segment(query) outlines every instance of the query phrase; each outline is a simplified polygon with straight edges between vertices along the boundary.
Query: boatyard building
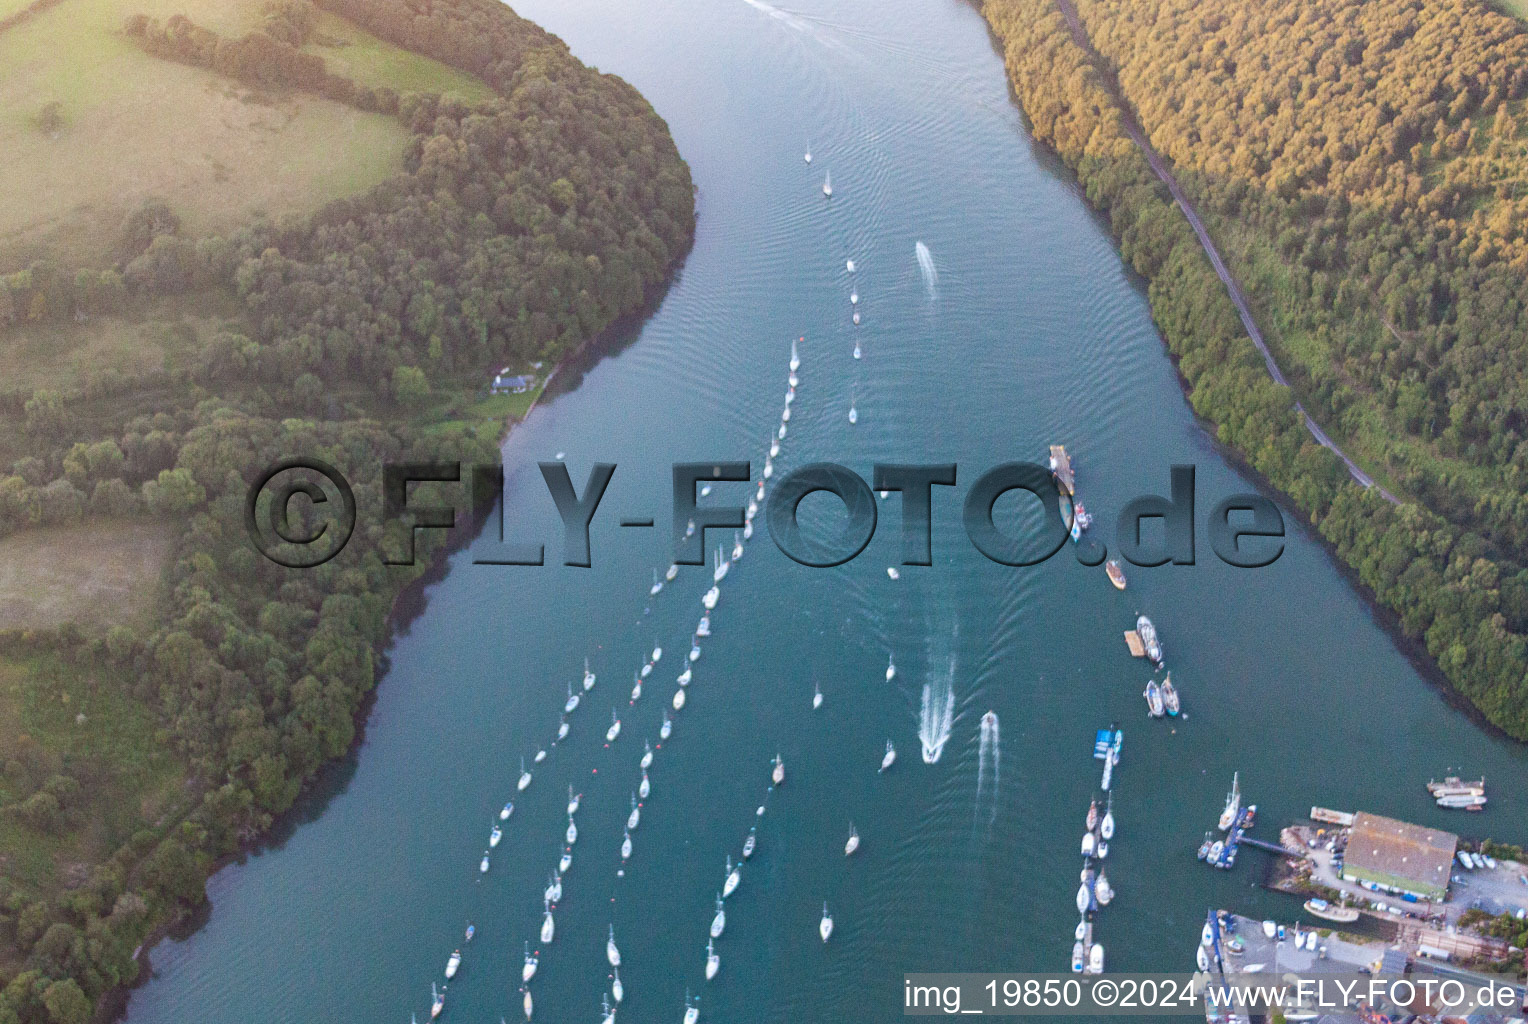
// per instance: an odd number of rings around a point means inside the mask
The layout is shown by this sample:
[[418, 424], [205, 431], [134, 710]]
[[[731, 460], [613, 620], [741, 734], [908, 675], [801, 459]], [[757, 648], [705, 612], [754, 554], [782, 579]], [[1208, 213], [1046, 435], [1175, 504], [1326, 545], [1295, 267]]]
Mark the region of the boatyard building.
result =
[[1343, 879], [1429, 900], [1441, 900], [1446, 896], [1452, 862], [1458, 842], [1456, 835], [1359, 811], [1354, 817], [1342, 873]]

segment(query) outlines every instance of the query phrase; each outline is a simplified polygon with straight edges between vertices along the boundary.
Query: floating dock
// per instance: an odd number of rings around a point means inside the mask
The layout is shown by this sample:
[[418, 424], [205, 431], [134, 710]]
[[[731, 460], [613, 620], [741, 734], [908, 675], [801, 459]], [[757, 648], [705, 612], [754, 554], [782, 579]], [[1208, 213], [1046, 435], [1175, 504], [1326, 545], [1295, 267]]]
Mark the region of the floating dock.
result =
[[1332, 824], [1344, 827], [1350, 827], [1354, 822], [1354, 814], [1321, 807], [1313, 806], [1310, 811], [1309, 817], [1314, 821], [1326, 824]]
[[1051, 445], [1049, 449], [1050, 455], [1050, 467], [1063, 493], [1069, 496], [1075, 494], [1074, 485], [1075, 478], [1070, 458], [1064, 446], [1060, 445]]
[[1138, 632], [1131, 630], [1124, 633], [1125, 641], [1133, 657], [1141, 658], [1146, 656], [1146, 647]]

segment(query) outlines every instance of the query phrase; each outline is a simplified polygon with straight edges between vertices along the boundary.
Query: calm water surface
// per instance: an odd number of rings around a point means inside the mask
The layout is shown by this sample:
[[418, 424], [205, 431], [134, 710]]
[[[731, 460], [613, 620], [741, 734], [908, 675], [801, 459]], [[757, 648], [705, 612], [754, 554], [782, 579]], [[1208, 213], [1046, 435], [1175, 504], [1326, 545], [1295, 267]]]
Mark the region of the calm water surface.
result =
[[[624, 1019], [679, 1021], [688, 988], [710, 1021], [872, 1021], [896, 1016], [904, 970], [1067, 969], [1084, 813], [1098, 781], [1092, 732], [1116, 719], [1127, 731], [1108, 872], [1118, 896], [1096, 926], [1112, 970], [1186, 969], [1207, 904], [1292, 919], [1297, 902], [1256, 889], [1263, 855], [1248, 851], [1234, 873], [1211, 872], [1192, 857], [1237, 769], [1266, 836], [1313, 804], [1376, 811], [1438, 826], [1509, 833], [1526, 815], [1523, 751], [1487, 735], [1451, 708], [1411, 667], [1319, 546], [1294, 527], [1284, 556], [1267, 570], [1233, 570], [1211, 556], [1201, 528], [1200, 565], [1133, 571], [1125, 594], [1065, 552], [1038, 569], [1004, 569], [975, 553], [958, 525], [963, 491], [985, 468], [1065, 442], [1080, 458], [1082, 492], [1107, 543], [1127, 499], [1166, 491], [1172, 462], [1197, 464], [1200, 511], [1251, 485], [1193, 420], [1135, 282], [1071, 183], [1029, 140], [980, 17], [956, 0], [798, 0], [787, 10], [751, 0], [532, 0], [517, 9], [562, 36], [581, 59], [634, 82], [668, 121], [699, 186], [698, 240], [671, 292], [637, 337], [586, 367], [579, 386], [542, 405], [505, 445], [510, 535], [544, 537], [555, 562], [561, 532], [534, 463], [563, 451], [578, 485], [596, 460], [620, 464], [594, 530], [593, 570], [475, 567], [493, 537], [460, 554], [396, 645], [351, 776], [284, 844], [216, 875], [206, 927], [154, 951], [155, 978], [131, 998], [131, 1022], [403, 1022], [428, 1015], [429, 990], [470, 919], [479, 931], [447, 996], [447, 1021], [520, 1020], [519, 967], [526, 940], [543, 954], [533, 986], [537, 1020], [595, 1020], [610, 977], [603, 944], [613, 922], [623, 958]], [[783, 401], [790, 338], [804, 336], [802, 378], [778, 468], [828, 459], [869, 474], [874, 461], [959, 462], [962, 486], [935, 493], [935, 567], [884, 572], [898, 557], [899, 501], [882, 502], [880, 531], [863, 557], [839, 569], [805, 569], [784, 558], [761, 530], [727, 579], [672, 738], [659, 749], [624, 878], [618, 855], [644, 738], [656, 740], [711, 573], [692, 568], [650, 600], [651, 569], [669, 564], [665, 530], [620, 530], [620, 515], [668, 517], [668, 468], [674, 460], [753, 459], [757, 473]], [[1120, 641], [1140, 610], [1156, 619], [1189, 717], [1173, 726], [1144, 719], [1144, 671]], [[488, 832], [526, 757], [548, 742], [586, 655], [599, 677], [509, 820], [488, 875], [477, 872]], [[1495, 780], [1490, 812], [1468, 818], [1435, 810], [1420, 783], [1454, 765]], [[550, 946], [537, 944], [545, 883], [562, 850], [568, 786], [583, 792], [578, 838]], [[718, 979], [702, 976], [714, 895], [755, 822], [760, 844], [728, 906]], [[924, 687], [939, 708], [953, 691], [953, 715], [938, 763], [920, 759]], [[997, 756], [979, 764], [979, 720], [989, 708], [1000, 717]], [[631, 680], [656, 642], [665, 653], [633, 706]], [[832, 502], [809, 499], [804, 512], [820, 529], [834, 528]], [[824, 900], [837, 922], [830, 945], [816, 938]], [[786, 786], [766, 792], [775, 752], [788, 766]], [[930, 288], [913, 253], [924, 242], [938, 279]], [[852, 820], [864, 842], [854, 859], [841, 853]], [[888, 738], [901, 755], [890, 773], [876, 773]], [[745, 501], [746, 485], [730, 484], [711, 498]], [[851, 326], [849, 293], [857, 288], [864, 324]], [[623, 721], [619, 739], [604, 743], [612, 708]]]

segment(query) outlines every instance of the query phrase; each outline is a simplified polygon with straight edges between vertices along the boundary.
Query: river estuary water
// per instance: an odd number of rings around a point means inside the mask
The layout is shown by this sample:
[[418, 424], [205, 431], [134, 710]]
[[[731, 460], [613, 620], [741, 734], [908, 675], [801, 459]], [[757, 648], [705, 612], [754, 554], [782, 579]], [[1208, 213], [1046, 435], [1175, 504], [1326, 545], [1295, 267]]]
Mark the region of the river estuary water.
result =
[[[522, 944], [540, 949], [536, 1020], [596, 1021], [610, 981], [604, 941], [612, 923], [622, 954], [623, 1018], [679, 1021], [687, 988], [711, 1021], [874, 1021], [898, 1015], [903, 971], [1068, 969], [1084, 813], [1098, 783], [1093, 730], [1118, 720], [1127, 736], [1113, 791], [1119, 828], [1107, 865], [1117, 896], [1096, 925], [1111, 970], [1186, 970], [1207, 905], [1293, 920], [1297, 901], [1256, 889], [1264, 855], [1247, 850], [1233, 873], [1208, 870], [1192, 856], [1238, 769], [1265, 838], [1313, 804], [1373, 811], [1472, 834], [1509, 835], [1528, 814], [1523, 750], [1483, 732], [1418, 675], [1323, 549], [1292, 521], [1284, 555], [1265, 570], [1233, 570], [1210, 554], [1202, 518], [1221, 497], [1254, 488], [1193, 419], [1135, 281], [1069, 179], [1029, 139], [980, 16], [958, 0], [799, 0], [788, 12], [754, 0], [533, 0], [517, 10], [562, 36], [583, 60], [632, 81], [668, 121], [699, 186], [697, 243], [663, 304], [638, 332], [590, 359], [506, 441], [507, 535], [543, 538], [555, 564], [562, 534], [535, 463], [562, 451], [580, 489], [592, 462], [619, 464], [593, 530], [593, 569], [483, 567], [493, 535], [460, 552], [396, 642], [356, 759], [281, 842], [210, 880], [211, 916], [198, 932], [153, 950], [154, 978], [130, 998], [132, 1024], [420, 1020], [469, 919], [478, 930], [447, 996], [445, 1021], [519, 1020]], [[873, 462], [958, 462], [960, 487], [935, 489], [933, 567], [885, 571], [899, 556], [900, 503], [893, 494], [868, 551], [839, 569], [805, 569], [775, 550], [763, 525], [726, 581], [672, 737], [656, 754], [624, 878], [619, 853], [645, 737], [656, 742], [711, 572], [693, 567], [650, 599], [651, 569], [668, 566], [669, 466], [676, 461], [752, 458], [757, 476], [784, 399], [790, 339], [801, 336], [802, 377], [777, 469], [830, 460], [869, 476]], [[1098, 538], [1113, 545], [1115, 514], [1133, 496], [1166, 492], [1171, 463], [1198, 466], [1199, 564], [1132, 571], [1124, 594], [1066, 550], [1039, 568], [1007, 569], [978, 555], [959, 526], [964, 491], [986, 468], [1010, 460], [1041, 460], [1053, 441], [1074, 451]], [[1173, 724], [1147, 721], [1140, 693], [1148, 674], [1120, 640], [1141, 610], [1157, 622], [1188, 718]], [[1485, 815], [1450, 814], [1433, 807], [1421, 783], [1453, 766], [1495, 782]], [[756, 823], [759, 847], [729, 902], [718, 978], [704, 980], [706, 938], [726, 866]], [[552, 944], [537, 942], [546, 879], [563, 850], [568, 786], [584, 794]], [[587, 655], [599, 677], [524, 794], [514, 794], [520, 761], [548, 742]], [[486, 875], [477, 870], [496, 811], [513, 795], [517, 804]], [[631, 681], [656, 641], [665, 653], [632, 706]], [[802, 508], [809, 521], [832, 527], [832, 501], [816, 496]], [[1001, 724], [983, 765], [980, 719], [990, 708]], [[769, 760], [781, 753], [787, 783], [768, 794]], [[920, 759], [920, 728], [944, 750], [934, 765]], [[837, 926], [826, 947], [816, 934], [824, 900]], [[748, 486], [730, 483], [709, 499], [742, 504]], [[658, 530], [620, 529], [619, 517], [655, 516]], [[876, 772], [888, 738], [900, 754], [890, 772]], [[842, 853], [852, 821], [864, 842], [853, 859]], [[623, 732], [604, 743], [613, 707]], [[936, 281], [914, 255], [925, 243]]]

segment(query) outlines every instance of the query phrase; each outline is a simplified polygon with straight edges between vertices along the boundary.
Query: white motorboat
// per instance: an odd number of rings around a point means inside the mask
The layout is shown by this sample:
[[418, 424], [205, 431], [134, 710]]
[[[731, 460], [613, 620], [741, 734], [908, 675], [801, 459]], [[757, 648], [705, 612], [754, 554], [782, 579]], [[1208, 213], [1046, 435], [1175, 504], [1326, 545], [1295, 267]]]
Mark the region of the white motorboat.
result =
[[1101, 860], [1107, 858], [1109, 846], [1107, 842], [1099, 839], [1096, 849], [1096, 856]]
[[799, 379], [793, 371], [788, 379], [788, 383], [791, 388], [796, 388], [799, 384]]
[[751, 857], [756, 847], [756, 830], [751, 828], [749, 834], [746, 838], [742, 851], [742, 858], [746, 860]]
[[779, 455], [780, 449], [778, 442], [772, 438], [769, 453], [769, 457], [775, 457]]
[[1092, 857], [1096, 848], [1096, 838], [1093, 832], [1087, 832], [1082, 839], [1081, 846], [1081, 854], [1085, 857]]
[[1109, 840], [1113, 838], [1115, 830], [1115, 820], [1112, 814], [1112, 793], [1099, 828], [1100, 839]]
[[859, 299], [857, 292], [851, 292], [850, 300], [851, 304], [858, 304]]
[[[595, 674], [591, 671], [587, 657], [584, 663], [583, 688], [586, 691], [592, 689], [595, 684], [596, 678]], [[672, 570], [677, 572], [677, 566], [673, 566]]]
[[692, 647], [689, 653], [689, 661], [692, 663], [699, 659], [701, 651], [699, 644], [692, 642]]
[[846, 261], [846, 270], [850, 273], [856, 272], [855, 261], [851, 259]]
[[725, 911], [722, 898], [719, 894], [716, 899], [716, 912], [710, 927], [710, 937], [714, 939], [721, 936], [724, 930], [726, 921], [725, 916]]
[[856, 424], [858, 419], [857, 408], [851, 401], [851, 407], [849, 411], [848, 417], [850, 424]]
[[547, 754], [546, 748], [540, 748], [533, 758], [533, 763], [539, 764], [545, 761]]
[[502, 830], [498, 825], [494, 825], [490, 833], [489, 840], [489, 848], [496, 847], [502, 838]]
[[655, 664], [660, 660], [663, 652], [662, 648], [656, 642], [650, 656], [650, 661]]
[[688, 538], [694, 535], [695, 529], [695, 524], [693, 518], [687, 522], [685, 537]]
[[569, 798], [567, 806], [567, 813], [570, 817], [577, 813], [580, 804], [581, 794], [575, 794], [573, 787], [569, 785]]
[[632, 851], [632, 842], [629, 830], [623, 830], [623, 842], [621, 848], [621, 859], [624, 861], [629, 859]]
[[620, 979], [618, 968], [613, 971], [611, 996], [616, 1004], [620, 1004], [623, 1000], [624, 994], [624, 988]]
[[540, 940], [544, 945], [552, 942], [555, 935], [555, 925], [553, 915], [549, 906], [544, 908], [544, 918], [540, 933]]
[[672, 702], [672, 706], [676, 711], [682, 709], [686, 701], [685, 690], [682, 688], [675, 692]]
[[856, 309], [851, 316], [853, 324], [857, 325], [861, 322], [860, 318], [860, 314]]
[[896, 671], [894, 663], [894, 658], [889, 657], [888, 664], [885, 673], [885, 677], [886, 681], [890, 681], [896, 676]]
[[650, 795], [650, 779], [644, 770], [638, 790], [639, 798], [644, 800]]
[[683, 687], [688, 685], [692, 678], [692, 669], [688, 667], [679, 675], [676, 680], [679, 686]]
[[711, 629], [709, 615], [703, 615], [697, 625], [695, 632], [695, 636], [704, 638], [711, 636]]
[[1104, 946], [1100, 943], [1094, 943], [1089, 951], [1089, 958], [1087, 972], [1093, 974], [1099, 974], [1103, 972], [1104, 968]]
[[522, 970], [522, 982], [527, 983], [534, 977], [539, 963], [539, 958], [529, 950], [528, 942], [526, 942]]
[[744, 547], [742, 542], [737, 533], [734, 533], [734, 545], [732, 551], [732, 560], [735, 561], [741, 558], [744, 552]]
[[890, 768], [896, 759], [896, 753], [892, 741], [888, 740], [886, 745], [886, 749], [878, 771], [883, 772]]
[[635, 680], [630, 699], [633, 703], [640, 698], [642, 691], [641, 678], [640, 676]]
[[488, 852], [485, 851], [480, 862], [480, 873], [487, 873], [490, 867], [490, 860]]
[[653, 573], [653, 582], [650, 588], [650, 595], [655, 596], [663, 589], [664, 581], [660, 579], [658, 571], [654, 568]]
[[635, 830], [638, 826], [640, 819], [640, 807], [634, 794], [631, 796], [631, 810], [627, 820], [626, 827], [631, 830]]
[[564, 713], [572, 713], [576, 708], [580, 701], [580, 696], [572, 690], [571, 684], [569, 684], [568, 691], [568, 695], [564, 709]]
[[653, 752], [647, 741], [644, 741], [644, 754], [640, 762], [640, 767], [645, 770], [650, 767], [653, 760]]
[[713, 979], [719, 971], [720, 963], [720, 958], [714, 949], [714, 940], [708, 939], [705, 975], [707, 980]]
[[740, 873], [741, 863], [735, 867], [728, 856], [727, 861], [727, 870], [722, 894], [723, 898], [729, 897], [736, 889], [740, 881]]
[[570, 867], [572, 860], [572, 850], [565, 850], [559, 861], [558, 871], [565, 874]]
[[1114, 892], [1108, 881], [1105, 872], [1100, 871], [1095, 887], [1094, 894], [1100, 906], [1107, 906], [1114, 896]]
[[766, 460], [762, 475], [765, 480], [772, 478], [774, 469], [772, 460], [766, 457]]
[[500, 820], [507, 820], [513, 812], [514, 808], [513, 802], [507, 802], [505, 804], [499, 813]]
[[862, 358], [862, 352], [860, 343], [856, 340], [852, 355], [854, 359], [858, 360]]
[[618, 737], [621, 727], [621, 723], [614, 709], [612, 711], [612, 724], [607, 731], [606, 737], [608, 742], [613, 741]]
[[570, 815], [568, 826], [565, 835], [567, 844], [572, 845], [575, 843], [578, 835], [576, 823]]
[[825, 943], [829, 940], [833, 930], [833, 920], [829, 913], [827, 905], [824, 901], [823, 908], [823, 913], [819, 925], [819, 933], [822, 941]]
[[1271, 920], [1264, 920], [1262, 923], [1262, 931], [1268, 939], [1275, 939], [1278, 927], [1275, 921]]
[[650, 675], [653, 669], [653, 666], [651, 662], [645, 662], [642, 667], [638, 672], [636, 676], [638, 680], [645, 678]]
[[750, 520], [756, 516], [759, 508], [758, 503], [751, 497], [745, 509], [745, 517]]
[[820, 708], [823, 702], [823, 695], [818, 684], [814, 684], [814, 694], [812, 700], [812, 706], [814, 710]]
[[714, 609], [719, 599], [719, 587], [714, 585], [704, 595], [702, 601], [704, 608], [708, 611]]
[[778, 430], [777, 436], [782, 440], [783, 440], [787, 433], [787, 424], [782, 423]]
[[[792, 375], [795, 374], [801, 364], [797, 343], [794, 339], [791, 344], [791, 353], [789, 363], [789, 368]], [[795, 387], [794, 382], [790, 386]]]
[[448, 959], [445, 969], [445, 976], [448, 980], [454, 977], [460, 966], [462, 958], [460, 950], [455, 950]]
[[812, 157], [810, 150], [808, 149], [804, 155], [804, 161], [809, 164], [811, 163]]
[[676, 578], [679, 568], [677, 563], [672, 563], [665, 574], [665, 578], [667, 581], [671, 581]]
[[620, 954], [614, 938], [613, 927], [613, 922], [609, 927], [606, 951], [608, 961], [614, 967], [620, 966], [621, 961]]
[[860, 844], [860, 837], [851, 822], [851, 827], [849, 836], [846, 842], [844, 851], [846, 856], [851, 855], [856, 852]]
[[900, 572], [895, 566], [889, 566], [887, 569], [887, 574], [890, 579], [895, 580], [900, 579]]
[[700, 491], [700, 496], [704, 498], [709, 496], [712, 491], [712, 484], [704, 484]]
[[1071, 961], [1071, 969], [1073, 973], [1080, 973], [1084, 970], [1085, 964], [1085, 949], [1083, 941], [1080, 939], [1074, 942]]
[[1201, 944], [1204, 946], [1210, 946], [1214, 940], [1214, 931], [1208, 920], [1202, 927], [1201, 936]]
[[772, 784], [776, 786], [783, 784], [785, 776], [785, 771], [782, 759], [778, 753], [773, 761], [771, 776]]
[[670, 737], [672, 730], [672, 721], [669, 716], [666, 708], [663, 713], [662, 723], [660, 727], [660, 740], [666, 740]]
[[569, 724], [565, 717], [560, 717], [557, 738], [559, 741], [566, 738], [569, 732]]
[[[789, 405], [786, 405], [782, 412], [782, 423], [788, 423], [791, 416], [791, 409]], [[756, 500], [762, 500], [762, 493], [761, 493]]]

